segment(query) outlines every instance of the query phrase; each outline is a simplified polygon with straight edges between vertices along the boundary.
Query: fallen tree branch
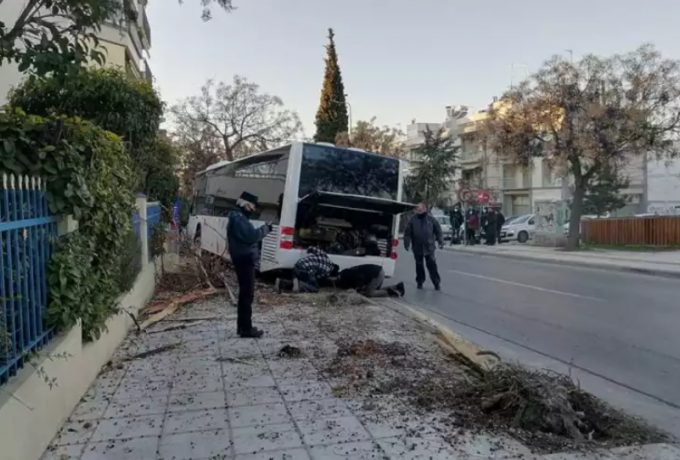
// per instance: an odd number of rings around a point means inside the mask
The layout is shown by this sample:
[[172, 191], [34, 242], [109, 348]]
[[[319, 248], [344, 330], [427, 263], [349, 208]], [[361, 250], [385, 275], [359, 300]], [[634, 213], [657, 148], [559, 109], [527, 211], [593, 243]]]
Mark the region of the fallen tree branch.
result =
[[143, 331], [152, 325], [164, 319], [168, 316], [176, 312], [179, 308], [188, 303], [190, 303], [216, 295], [217, 295], [225, 291], [212, 288], [209, 289], [186, 294], [169, 302], [167, 306], [160, 311], [152, 315], [143, 321], [140, 326], [140, 331]]
[[140, 333], [142, 330], [140, 324], [137, 319], [135, 315], [131, 313], [128, 309], [123, 309], [123, 310], [133, 321], [136, 327], [137, 331], [137, 333]]

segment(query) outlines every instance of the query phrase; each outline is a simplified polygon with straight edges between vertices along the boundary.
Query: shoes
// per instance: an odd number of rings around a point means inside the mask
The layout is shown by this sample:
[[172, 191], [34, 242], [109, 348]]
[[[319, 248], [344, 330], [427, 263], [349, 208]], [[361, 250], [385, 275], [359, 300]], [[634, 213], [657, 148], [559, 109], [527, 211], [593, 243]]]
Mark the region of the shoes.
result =
[[436, 291], [440, 291], [441, 289], [440, 284], [435, 284], [434, 287]]
[[417, 285], [417, 289], [421, 289], [419, 290], [423, 289], [423, 283], [418, 283]]
[[399, 282], [398, 284], [394, 286], [400, 297], [403, 297], [405, 294], [405, 287], [403, 282]]
[[256, 327], [252, 327], [250, 330], [246, 331], [238, 330], [238, 335], [242, 338], [259, 338], [263, 336], [264, 332]]

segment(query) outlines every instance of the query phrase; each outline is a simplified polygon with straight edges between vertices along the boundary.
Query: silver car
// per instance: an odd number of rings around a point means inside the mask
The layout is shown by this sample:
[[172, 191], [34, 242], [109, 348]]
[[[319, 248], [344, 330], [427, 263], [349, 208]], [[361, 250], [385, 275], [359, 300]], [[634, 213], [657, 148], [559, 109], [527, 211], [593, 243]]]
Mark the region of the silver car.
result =
[[507, 220], [501, 229], [500, 237], [502, 241], [517, 241], [521, 243], [525, 243], [533, 236], [535, 229], [535, 223], [536, 219], [534, 214], [528, 214], [512, 218]]

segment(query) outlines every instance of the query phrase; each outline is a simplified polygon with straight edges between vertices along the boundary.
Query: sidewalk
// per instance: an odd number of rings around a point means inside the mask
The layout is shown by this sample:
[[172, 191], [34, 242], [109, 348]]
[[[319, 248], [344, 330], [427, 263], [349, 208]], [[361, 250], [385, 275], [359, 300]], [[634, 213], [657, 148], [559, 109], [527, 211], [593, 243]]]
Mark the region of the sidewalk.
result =
[[[365, 303], [361, 297], [342, 294], [330, 298], [326, 295], [306, 297], [268, 296], [255, 310], [256, 323], [267, 331], [266, 339], [236, 339], [234, 310], [221, 298], [190, 305], [141, 336], [131, 333], [108, 367], [95, 382], [44, 455], [44, 459], [311, 459], [491, 459], [561, 459], [594, 458], [557, 454], [543, 456], [533, 455], [528, 447], [506, 435], [458, 425], [450, 411], [420, 411], [397, 395], [412, 392], [418, 397], [424, 388], [411, 386], [447, 366], [452, 386], [466, 379], [465, 370], [441, 351], [426, 325], [391, 307]], [[596, 458], [680, 458], [680, 451], [669, 445], [661, 444], [599, 452]]]
[[580, 266], [641, 273], [671, 277], [680, 277], [680, 251], [637, 252], [631, 251], [599, 249], [591, 249], [573, 252], [566, 252], [559, 248], [533, 246], [532, 244], [506, 243], [492, 246], [480, 245], [468, 246], [462, 245], [446, 246], [446, 250], [483, 255], [513, 258]]

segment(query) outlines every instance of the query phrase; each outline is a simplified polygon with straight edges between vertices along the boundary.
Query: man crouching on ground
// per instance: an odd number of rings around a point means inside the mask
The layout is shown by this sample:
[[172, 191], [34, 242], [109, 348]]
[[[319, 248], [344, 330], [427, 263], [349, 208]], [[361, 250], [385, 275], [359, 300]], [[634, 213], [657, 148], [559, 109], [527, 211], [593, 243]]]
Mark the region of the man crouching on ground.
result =
[[258, 202], [258, 197], [247, 192], [243, 192], [237, 202], [237, 208], [228, 215], [227, 236], [229, 253], [237, 276], [239, 287], [237, 318], [237, 331], [239, 336], [243, 338], [260, 338], [264, 332], [252, 326], [252, 304], [254, 297], [256, 263], [259, 256], [259, 243], [272, 229], [271, 224], [266, 224], [256, 230], [249, 219], [255, 210]]

